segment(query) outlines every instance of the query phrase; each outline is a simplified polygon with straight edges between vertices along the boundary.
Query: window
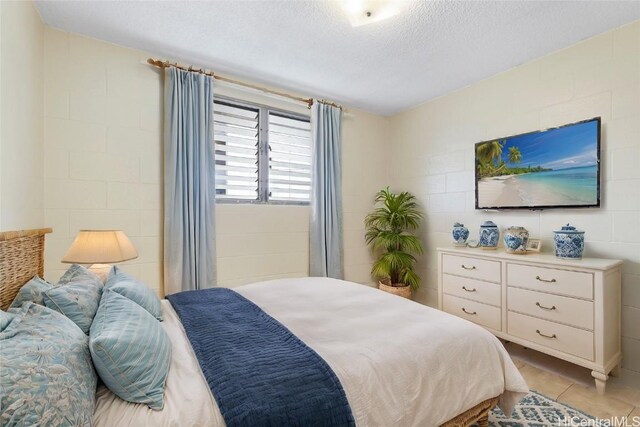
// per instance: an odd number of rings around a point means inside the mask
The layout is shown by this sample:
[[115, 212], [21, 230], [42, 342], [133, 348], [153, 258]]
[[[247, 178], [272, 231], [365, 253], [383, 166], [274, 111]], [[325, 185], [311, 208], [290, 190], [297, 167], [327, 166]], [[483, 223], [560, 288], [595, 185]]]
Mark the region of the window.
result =
[[214, 101], [214, 126], [216, 177], [216, 199], [258, 200], [258, 185], [259, 171], [257, 159], [259, 148], [259, 109], [239, 106], [219, 101]]
[[305, 204], [310, 201], [311, 181], [311, 133], [309, 117], [260, 105], [225, 99], [214, 100], [214, 125], [216, 176], [216, 199], [237, 202], [276, 203], [292, 203]]

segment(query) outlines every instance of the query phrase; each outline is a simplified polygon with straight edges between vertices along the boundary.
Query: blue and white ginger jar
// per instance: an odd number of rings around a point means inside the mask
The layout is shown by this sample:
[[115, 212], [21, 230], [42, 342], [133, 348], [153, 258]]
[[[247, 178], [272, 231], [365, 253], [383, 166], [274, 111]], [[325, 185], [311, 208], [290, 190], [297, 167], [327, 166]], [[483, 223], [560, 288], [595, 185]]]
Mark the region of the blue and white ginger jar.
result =
[[453, 227], [452, 234], [454, 241], [455, 245], [465, 246], [467, 240], [469, 236], [469, 231], [463, 224], [456, 222]]
[[498, 242], [500, 233], [498, 228], [496, 224], [491, 221], [486, 221], [481, 224], [480, 229], [480, 244], [479, 244], [482, 249], [496, 249]]
[[568, 224], [560, 229], [562, 230], [553, 231], [554, 235], [555, 253], [556, 257], [570, 259], [581, 259], [584, 249], [584, 231], [580, 231]]
[[526, 228], [519, 226], [513, 226], [506, 229], [503, 238], [507, 253], [521, 254], [525, 254], [528, 240], [529, 236], [529, 232]]

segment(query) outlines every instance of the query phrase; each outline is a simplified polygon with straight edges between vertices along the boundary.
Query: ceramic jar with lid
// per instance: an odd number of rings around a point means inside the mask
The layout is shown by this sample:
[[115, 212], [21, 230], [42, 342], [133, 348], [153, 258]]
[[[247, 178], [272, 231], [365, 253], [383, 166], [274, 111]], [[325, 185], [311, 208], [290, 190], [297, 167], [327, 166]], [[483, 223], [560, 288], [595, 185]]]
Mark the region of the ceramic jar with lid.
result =
[[507, 253], [522, 254], [526, 254], [526, 250], [527, 244], [529, 237], [529, 233], [527, 229], [523, 227], [519, 226], [512, 226], [505, 230], [503, 239]]
[[570, 259], [581, 259], [584, 249], [584, 231], [580, 231], [568, 224], [560, 229], [562, 230], [553, 231], [554, 235], [555, 253], [556, 257]]
[[453, 239], [456, 246], [466, 246], [466, 242], [469, 236], [469, 231], [467, 227], [460, 223], [456, 222], [453, 227], [452, 232]]
[[481, 224], [480, 229], [480, 242], [479, 246], [483, 249], [496, 249], [499, 239], [499, 235], [500, 233], [497, 225], [491, 221], [486, 221]]

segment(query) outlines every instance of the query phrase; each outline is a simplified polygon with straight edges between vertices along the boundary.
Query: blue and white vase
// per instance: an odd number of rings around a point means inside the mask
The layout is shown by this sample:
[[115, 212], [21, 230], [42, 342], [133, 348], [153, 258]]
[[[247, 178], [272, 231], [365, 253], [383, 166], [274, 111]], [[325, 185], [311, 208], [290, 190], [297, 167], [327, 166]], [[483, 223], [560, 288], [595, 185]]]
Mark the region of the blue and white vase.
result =
[[522, 254], [526, 254], [526, 249], [529, 236], [529, 232], [526, 228], [519, 226], [513, 226], [504, 231], [503, 239], [507, 253]]
[[452, 232], [453, 239], [456, 246], [466, 246], [466, 242], [469, 236], [469, 231], [463, 224], [456, 222], [453, 227]]
[[584, 249], [584, 231], [575, 230], [576, 228], [568, 224], [560, 229], [562, 230], [553, 231], [554, 235], [555, 253], [556, 257], [568, 259], [581, 259]]
[[499, 236], [500, 232], [496, 224], [491, 221], [486, 221], [481, 224], [480, 229], [480, 247], [483, 249], [496, 249], [499, 240]]

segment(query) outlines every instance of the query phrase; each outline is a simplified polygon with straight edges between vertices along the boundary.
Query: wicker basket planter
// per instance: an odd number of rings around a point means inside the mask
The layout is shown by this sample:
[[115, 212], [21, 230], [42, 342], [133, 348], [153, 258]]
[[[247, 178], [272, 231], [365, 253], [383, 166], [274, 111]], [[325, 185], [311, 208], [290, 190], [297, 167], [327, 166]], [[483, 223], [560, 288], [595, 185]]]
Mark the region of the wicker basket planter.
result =
[[400, 296], [404, 298], [411, 299], [412, 293], [410, 287], [405, 285], [403, 286], [393, 286], [387, 285], [379, 281], [379, 289], [392, 294]]

